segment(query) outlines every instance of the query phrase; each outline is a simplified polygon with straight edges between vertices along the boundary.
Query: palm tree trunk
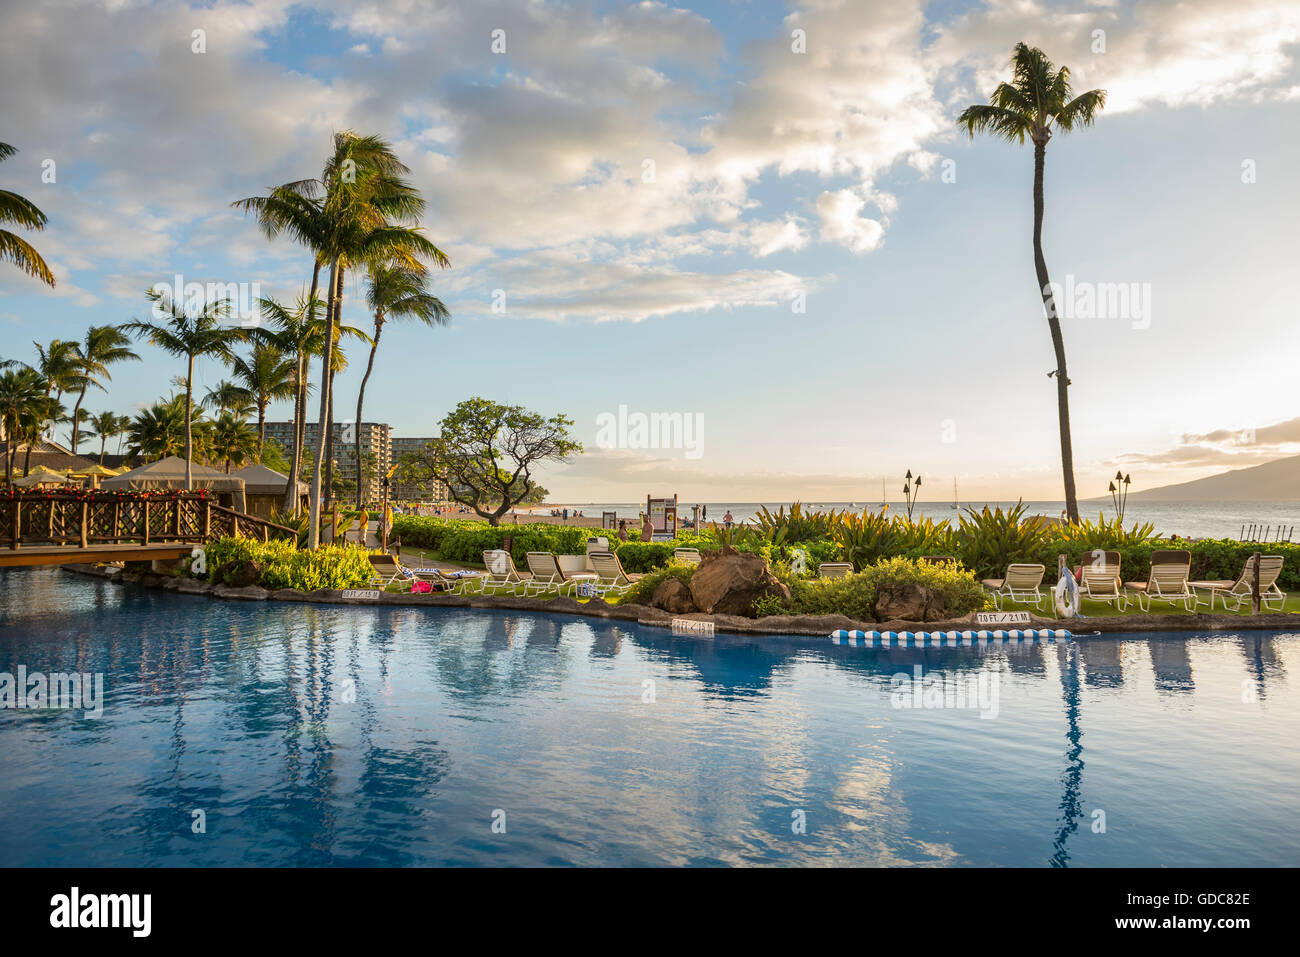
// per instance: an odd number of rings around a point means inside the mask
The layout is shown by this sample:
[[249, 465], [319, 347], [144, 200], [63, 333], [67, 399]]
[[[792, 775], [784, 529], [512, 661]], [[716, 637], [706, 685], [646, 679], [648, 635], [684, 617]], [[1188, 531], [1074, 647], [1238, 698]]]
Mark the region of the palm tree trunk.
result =
[[102, 466], [106, 448], [107, 436], [103, 435], [101, 438], [101, 451], [98, 464]]
[[[326, 509], [331, 508], [334, 498], [333, 486], [334, 476], [334, 401], [334, 389], [335, 371], [331, 362], [329, 372], [329, 404], [328, 427], [326, 434], [326, 451], [324, 463], [325, 472], [323, 492]], [[336, 323], [341, 329], [341, 311], [346, 268], [340, 268], [337, 280], [337, 286], [335, 294], [335, 315]]]
[[262, 462], [265, 439], [266, 424], [265, 420], [266, 414], [266, 410], [269, 400], [264, 397], [260, 397], [258, 407], [258, 430], [259, 434], [257, 460], [259, 466]]
[[83, 386], [74, 407], [71, 440], [70, 444], [72, 453], [75, 455], [78, 451], [79, 439], [79, 422], [80, 410], [83, 403], [87, 387]]
[[[308, 373], [309, 358], [305, 361], [301, 350], [297, 356], [298, 366], [297, 392], [294, 403], [294, 433], [290, 476], [287, 484], [283, 506], [293, 517], [297, 517], [299, 509], [297, 490], [298, 475], [301, 468], [302, 447], [305, 435], [306, 389], [306, 377]], [[316, 297], [318, 290], [321, 265], [319, 258], [314, 256], [313, 274], [307, 305], [307, 318], [311, 317], [314, 311]]]
[[363, 507], [362, 471], [361, 450], [361, 427], [364, 395], [367, 383], [372, 371], [384, 321], [382, 312], [377, 312], [375, 319], [375, 332], [366, 369], [360, 386], [357, 403], [356, 418], [357, 429], [355, 436], [354, 450], [356, 461], [356, 502], [358, 510]]
[[321, 512], [322, 453], [326, 446], [328, 422], [330, 377], [329, 372], [333, 356], [334, 289], [339, 265], [339, 258], [336, 254], [331, 261], [329, 283], [330, 294], [327, 307], [318, 432], [318, 453], [315, 458], [311, 485], [308, 538], [308, 547], [315, 550], [319, 545], [319, 527]]
[[1073, 465], [1068, 393], [1069, 381], [1060, 319], [1051, 289], [1049, 276], [1042, 250], [1042, 227], [1044, 212], [1044, 196], [1043, 187], [1046, 141], [1035, 141], [1034, 210], [1034, 231], [1033, 238], [1035, 265], [1040, 292], [1047, 315], [1057, 367], [1055, 374], [1058, 397], [1058, 414], [1067, 519], [1073, 524], [1080, 521]]
[[193, 491], [191, 462], [192, 454], [192, 379], [194, 360], [192, 353], [188, 358], [186, 385], [185, 428], [185, 483], [186, 491]]

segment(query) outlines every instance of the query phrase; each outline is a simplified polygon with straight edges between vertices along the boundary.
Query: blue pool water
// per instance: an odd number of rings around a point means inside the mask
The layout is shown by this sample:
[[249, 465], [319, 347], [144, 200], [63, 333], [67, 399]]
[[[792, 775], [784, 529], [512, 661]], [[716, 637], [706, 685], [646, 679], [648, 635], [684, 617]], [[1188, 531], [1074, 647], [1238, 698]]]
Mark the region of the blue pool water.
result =
[[[1300, 865], [1295, 797], [1300, 775], [1300, 635], [1168, 636], [1001, 650], [849, 648], [821, 639], [676, 638], [657, 630], [587, 619], [463, 610], [229, 603], [129, 589], [52, 570], [0, 572], [0, 672], [101, 672], [105, 684], [102, 716], [88, 719], [81, 710], [0, 710], [0, 865], [518, 865], [899, 864], [1069, 866]], [[995, 718], [975, 707], [901, 707], [891, 677], [918, 667], [924, 679], [975, 679], [970, 696]]]

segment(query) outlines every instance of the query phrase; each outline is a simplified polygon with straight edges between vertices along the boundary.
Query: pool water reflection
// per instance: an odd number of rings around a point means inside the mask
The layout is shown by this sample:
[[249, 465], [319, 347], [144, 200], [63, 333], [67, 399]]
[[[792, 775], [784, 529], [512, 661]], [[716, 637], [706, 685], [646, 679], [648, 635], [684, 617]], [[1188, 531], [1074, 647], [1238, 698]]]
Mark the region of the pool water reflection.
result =
[[[104, 673], [104, 711], [97, 720], [71, 710], [0, 709], [0, 865], [516, 865], [901, 864], [1063, 866], [1297, 865], [1300, 841], [1291, 804], [1299, 774], [1298, 635], [1166, 636], [988, 649], [863, 649], [816, 639], [682, 638], [658, 630], [588, 619], [464, 610], [237, 603], [129, 589], [52, 570], [0, 572], [0, 671]], [[924, 688], [937, 679], [980, 681], [997, 692], [996, 718], [977, 707], [928, 707]]]

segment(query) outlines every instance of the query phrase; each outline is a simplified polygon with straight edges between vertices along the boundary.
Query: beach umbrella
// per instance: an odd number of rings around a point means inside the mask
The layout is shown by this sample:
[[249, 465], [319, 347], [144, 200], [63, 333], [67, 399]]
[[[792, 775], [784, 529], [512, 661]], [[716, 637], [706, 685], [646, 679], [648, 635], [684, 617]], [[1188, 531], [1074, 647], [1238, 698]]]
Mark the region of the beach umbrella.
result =
[[49, 484], [65, 484], [68, 480], [66, 473], [54, 470], [42, 465], [32, 469], [28, 476], [14, 479], [13, 484], [18, 487], [26, 488]]
[[91, 477], [89, 476], [102, 477], [114, 476], [120, 473], [111, 468], [94, 463], [90, 467], [77, 470], [69, 470], [69, 474], [75, 477]]

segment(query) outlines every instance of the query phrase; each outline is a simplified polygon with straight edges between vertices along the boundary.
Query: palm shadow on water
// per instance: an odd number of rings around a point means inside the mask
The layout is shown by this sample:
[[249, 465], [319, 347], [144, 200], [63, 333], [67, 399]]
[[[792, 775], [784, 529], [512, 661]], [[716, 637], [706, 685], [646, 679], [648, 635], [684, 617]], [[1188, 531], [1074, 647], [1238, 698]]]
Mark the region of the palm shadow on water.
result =
[[1053, 852], [1048, 860], [1051, 867], [1068, 868], [1070, 857], [1067, 848], [1068, 839], [1077, 831], [1079, 820], [1082, 816], [1082, 775], [1084, 770], [1081, 717], [1079, 669], [1080, 648], [1076, 642], [1059, 646], [1058, 659], [1061, 675], [1064, 709], [1067, 723], [1066, 738], [1068, 744], [1065, 755], [1066, 765], [1061, 777], [1062, 797], [1059, 807], [1058, 829], [1053, 842]]

